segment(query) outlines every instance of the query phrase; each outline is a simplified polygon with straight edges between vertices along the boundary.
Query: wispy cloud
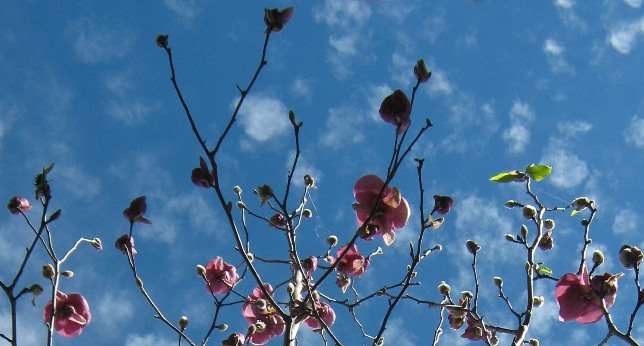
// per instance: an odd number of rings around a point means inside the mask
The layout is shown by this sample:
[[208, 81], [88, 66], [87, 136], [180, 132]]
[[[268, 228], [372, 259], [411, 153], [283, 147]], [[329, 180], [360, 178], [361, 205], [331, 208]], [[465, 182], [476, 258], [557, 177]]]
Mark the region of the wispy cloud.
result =
[[361, 131], [356, 131], [364, 124], [365, 119], [359, 115], [359, 110], [353, 107], [347, 106], [342, 106], [329, 109], [324, 130], [319, 142], [324, 146], [335, 149], [338, 149], [346, 145], [364, 142], [365, 136]]
[[573, 74], [574, 70], [573, 66], [569, 64], [565, 58], [565, 47], [561, 43], [556, 40], [552, 38], [549, 38], [544, 41], [543, 50], [545, 54], [552, 71], [555, 73], [568, 73]]
[[503, 131], [502, 137], [507, 144], [508, 151], [513, 154], [518, 154], [523, 152], [529, 143], [531, 135], [529, 128], [529, 126], [534, 120], [535, 116], [533, 111], [529, 104], [516, 100], [513, 104], [509, 114], [510, 120], [510, 127]]
[[137, 95], [137, 88], [133, 79], [128, 72], [123, 72], [119, 73], [113, 73], [104, 79], [103, 85], [109, 95], [106, 106], [106, 111], [111, 117], [128, 126], [133, 126], [143, 124], [151, 113], [159, 110], [161, 106], [159, 102], [150, 101]]
[[4, 101], [0, 101], [0, 150], [3, 146], [3, 141], [11, 129], [14, 122], [18, 115], [18, 109], [16, 105]]
[[640, 8], [642, 5], [642, 0], [624, 0], [624, 3], [633, 8]]
[[95, 18], [82, 18], [71, 23], [68, 27], [68, 31], [73, 40], [73, 49], [77, 59], [84, 63], [104, 63], [109, 62], [115, 59], [124, 57], [134, 43], [134, 38], [130, 33], [121, 27], [109, 27], [102, 24]]
[[[249, 96], [245, 101], [244, 105], [239, 112], [239, 120], [246, 134], [252, 139], [257, 142], [265, 142], [276, 138], [285, 133], [291, 126], [288, 119], [288, 110], [284, 104], [278, 99], [273, 97], [262, 95]], [[237, 103], [238, 99], [237, 97], [231, 105], [232, 109]]]
[[616, 214], [613, 219], [612, 228], [614, 234], [621, 235], [631, 234], [638, 229], [639, 222], [639, 218], [638, 213], [631, 209], [620, 209]]
[[[564, 188], [572, 188], [578, 186], [588, 179], [591, 171], [587, 162], [570, 150], [571, 144], [578, 140], [579, 135], [589, 132], [592, 128], [592, 124], [582, 121], [568, 121], [557, 124], [557, 132], [548, 139], [548, 144], [544, 150], [541, 162], [549, 164], [553, 166], [553, 172], [548, 182], [557, 187]], [[587, 181], [587, 187], [590, 187], [591, 181]]]
[[94, 306], [94, 319], [100, 326], [100, 330], [102, 333], [112, 335], [117, 334], [119, 328], [129, 322], [134, 315], [134, 308], [130, 298], [123, 292], [106, 292], [101, 296], [99, 301]]
[[644, 149], [644, 118], [637, 116], [632, 117], [630, 124], [624, 132], [626, 143], [630, 144], [640, 149]]
[[298, 77], [293, 80], [290, 90], [296, 96], [304, 98], [310, 100], [312, 93], [312, 82], [309, 80], [304, 78]]
[[146, 334], [142, 335], [138, 334], [131, 334], [127, 336], [125, 342], [125, 346], [172, 346], [176, 345], [176, 341], [167, 338], [159, 335], [151, 334]]
[[576, 2], [575, 0], [554, 0], [554, 4], [558, 11], [561, 20], [567, 27], [579, 30], [586, 30], [587, 24], [583, 19], [578, 16], [575, 10]]
[[632, 50], [637, 42], [643, 38], [644, 38], [644, 16], [638, 19], [630, 22], [624, 22], [617, 24], [614, 28], [610, 30], [607, 40], [612, 47], [619, 53], [624, 54], [629, 54]]
[[198, 15], [200, 11], [199, 7], [196, 0], [164, 0], [164, 5], [176, 15], [182, 22], [188, 23], [195, 19]]

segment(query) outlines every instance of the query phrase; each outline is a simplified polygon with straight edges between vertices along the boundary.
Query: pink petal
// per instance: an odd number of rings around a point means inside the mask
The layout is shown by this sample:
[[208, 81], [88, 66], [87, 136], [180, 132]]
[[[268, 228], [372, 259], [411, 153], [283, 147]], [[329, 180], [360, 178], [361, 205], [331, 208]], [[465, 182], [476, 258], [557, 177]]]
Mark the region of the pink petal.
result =
[[378, 176], [374, 175], [365, 175], [357, 180], [353, 190], [355, 198], [358, 199], [358, 195], [367, 194], [375, 194], [376, 198], [381, 189], [384, 183]]

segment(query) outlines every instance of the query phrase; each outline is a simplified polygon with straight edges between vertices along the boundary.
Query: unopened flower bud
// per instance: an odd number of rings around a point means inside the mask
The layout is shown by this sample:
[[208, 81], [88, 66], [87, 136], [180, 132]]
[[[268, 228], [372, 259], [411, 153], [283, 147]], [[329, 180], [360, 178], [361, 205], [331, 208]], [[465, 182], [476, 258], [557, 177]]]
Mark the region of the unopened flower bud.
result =
[[249, 252], [245, 254], [247, 255], [246, 256], [249, 261], [249, 262], [253, 262], [254, 258], [254, 254]]
[[326, 240], [327, 244], [331, 247], [333, 247], [337, 245], [338, 241], [338, 237], [334, 235], [331, 235], [326, 238]]
[[633, 268], [639, 266], [644, 258], [644, 253], [636, 246], [627, 245], [623, 245], [620, 250], [619, 255], [620, 261], [625, 268]]
[[240, 195], [242, 192], [242, 188], [239, 186], [237, 185], [233, 187], [233, 192], [238, 195]]
[[136, 279], [136, 283], [137, 287], [142, 288], [143, 286], [143, 280], [139, 277], [137, 275]]
[[480, 250], [480, 245], [473, 240], [467, 240], [466, 245], [467, 250], [472, 254], [474, 255], [475, 254]]
[[505, 207], [510, 209], [515, 207], [519, 205], [519, 202], [518, 202], [514, 200], [509, 200], [504, 203]]
[[229, 326], [228, 324], [224, 323], [220, 324], [219, 324], [215, 326], [216, 329], [223, 332], [227, 330], [228, 330]]
[[74, 276], [74, 272], [70, 270], [66, 270], [61, 273], [61, 275], [62, 275], [68, 278], [72, 278]]
[[295, 291], [295, 285], [291, 282], [289, 282], [287, 286], [287, 291], [289, 294], [293, 294]]
[[31, 291], [32, 295], [37, 296], [43, 293], [44, 289], [38, 284], [32, 284], [34, 285], [30, 286], [29, 291], [30, 293]]
[[499, 340], [497, 336], [496, 335], [492, 335], [489, 339], [490, 344], [493, 346], [495, 346], [499, 344]]
[[546, 230], [551, 231], [555, 228], [555, 221], [552, 219], [545, 219], [543, 223]]
[[197, 265], [196, 266], [196, 272], [200, 277], [204, 277], [206, 274], [206, 269], [203, 265], [199, 264]]
[[469, 291], [462, 291], [461, 294], [461, 298], [464, 300], [469, 300], [473, 298], [475, 296]]
[[441, 281], [439, 285], [438, 286], [438, 290], [441, 295], [446, 296], [450, 294], [451, 288], [445, 281]]
[[261, 204], [263, 204], [271, 198], [274, 194], [272, 188], [268, 185], [264, 184], [256, 188], [254, 192], [255, 192], [260, 199]]
[[545, 301], [545, 298], [542, 296], [534, 296], [532, 302], [533, 306], [539, 308], [537, 307], [541, 307]]
[[443, 250], [443, 246], [440, 244], [435, 245], [431, 250], [433, 251], [440, 252]]
[[524, 240], [526, 240], [528, 236], [529, 231], [527, 226], [524, 224], [523, 224], [520, 229], [520, 234]]
[[93, 238], [93, 239], [90, 244], [97, 250], [99, 251], [103, 250], [103, 246], [102, 241], [100, 238], [97, 237]]
[[550, 233], [547, 233], [543, 235], [543, 236], [540, 240], [538, 246], [540, 249], [545, 251], [550, 250], [554, 247], [554, 240]]
[[419, 59], [414, 67], [414, 74], [419, 82], [425, 82], [429, 80], [431, 76], [432, 72], [427, 67], [423, 59]]
[[262, 299], [257, 299], [254, 304], [260, 310], [265, 310], [267, 306], [267, 304], [266, 300]]
[[602, 251], [600, 250], [595, 250], [592, 255], [592, 261], [595, 266], [599, 266], [600, 265], [604, 262], [605, 258], [605, 257]]
[[240, 209], [245, 209], [246, 207], [245, 203], [242, 201], [238, 201], [237, 203], [237, 207]]
[[306, 187], [311, 187], [315, 186], [315, 180], [311, 175], [307, 174], [305, 175], [304, 176], [304, 183]]
[[181, 316], [178, 323], [181, 331], [183, 331], [185, 330], [187, 326], [189, 321], [187, 316]]
[[540, 344], [539, 340], [533, 338], [528, 341], [529, 346], [539, 346]]
[[156, 43], [158, 47], [163, 48], [167, 48], [169, 39], [168, 35], [162, 34], [161, 34], [156, 37]]
[[571, 204], [572, 208], [576, 211], [580, 211], [586, 208], [591, 206], [592, 202], [589, 198], [584, 196], [585, 197], [579, 197], [574, 200]]
[[516, 240], [514, 235], [510, 234], [505, 234], [505, 239], [509, 241], [514, 241]]
[[312, 211], [309, 209], [304, 209], [302, 212], [302, 216], [305, 218], [311, 218], [313, 215]]
[[51, 264], [47, 264], [42, 267], [42, 274], [45, 278], [49, 279], [53, 279], [55, 274], [55, 272], [54, 268]]
[[502, 278], [498, 276], [494, 276], [493, 279], [494, 283], [498, 288], [502, 288], [503, 284], [503, 280]]
[[535, 207], [531, 205], [528, 205], [524, 206], [522, 211], [524, 218], [529, 219], [534, 219], [537, 213], [537, 211]]

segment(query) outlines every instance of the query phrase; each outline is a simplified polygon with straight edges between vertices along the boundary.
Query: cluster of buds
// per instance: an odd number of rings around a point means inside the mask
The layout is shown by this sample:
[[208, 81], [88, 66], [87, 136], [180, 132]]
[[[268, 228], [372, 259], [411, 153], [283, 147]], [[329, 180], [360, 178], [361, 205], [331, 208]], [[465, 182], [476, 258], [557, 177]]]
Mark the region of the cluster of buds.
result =
[[640, 267], [639, 266], [642, 262], [644, 258], [644, 254], [641, 249], [636, 246], [630, 245], [623, 245], [620, 250], [619, 255], [620, 261], [624, 267], [628, 269]]

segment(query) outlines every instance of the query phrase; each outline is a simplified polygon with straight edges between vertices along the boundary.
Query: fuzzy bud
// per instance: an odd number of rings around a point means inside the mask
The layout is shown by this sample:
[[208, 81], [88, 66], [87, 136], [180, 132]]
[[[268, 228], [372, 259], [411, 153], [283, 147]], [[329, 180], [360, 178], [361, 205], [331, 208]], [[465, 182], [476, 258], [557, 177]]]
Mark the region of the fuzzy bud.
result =
[[516, 240], [514, 235], [510, 234], [505, 234], [505, 239], [508, 241], [512, 241], [514, 242]]
[[542, 296], [534, 296], [532, 300], [532, 303], [534, 307], [540, 307], [544, 304], [545, 300], [546, 299]]
[[257, 331], [262, 331], [266, 329], [266, 323], [262, 321], [258, 321], [254, 323], [254, 327], [255, 326]]
[[215, 326], [216, 329], [223, 332], [227, 330], [228, 330], [229, 326], [228, 324], [224, 323], [220, 324], [219, 324]]
[[315, 186], [315, 180], [311, 175], [307, 174], [305, 175], [304, 176], [304, 183], [306, 187], [311, 187]]
[[634, 268], [640, 265], [644, 257], [644, 253], [637, 246], [627, 245], [623, 245], [620, 250], [619, 255], [620, 261], [625, 268]]
[[494, 276], [493, 279], [494, 283], [498, 288], [502, 288], [503, 284], [503, 280], [502, 278], [498, 276]]
[[524, 206], [522, 211], [524, 218], [529, 219], [529, 220], [534, 219], [537, 213], [537, 211], [535, 207], [531, 205], [527, 205], [525, 206]]
[[313, 215], [312, 211], [309, 209], [304, 209], [302, 212], [302, 216], [305, 218], [311, 218]]
[[571, 204], [572, 208], [576, 211], [580, 211], [592, 205], [592, 200], [591, 200], [587, 197], [583, 196], [585, 197], [579, 197], [574, 200]]
[[295, 291], [295, 285], [291, 282], [289, 282], [287, 286], [287, 291], [289, 294], [293, 294]]
[[53, 279], [55, 275], [55, 271], [53, 266], [51, 264], [47, 264], [42, 267], [42, 274], [45, 278], [49, 279]]
[[90, 244], [97, 250], [99, 251], [103, 250], [103, 246], [102, 241], [100, 238], [96, 237], [94, 238], [93, 238]]
[[467, 250], [472, 254], [474, 255], [475, 254], [480, 250], [480, 245], [473, 240], [467, 240], [466, 245]]
[[158, 47], [163, 48], [167, 48], [168, 46], [169, 40], [169, 36], [164, 34], [161, 34], [156, 37], [156, 43]]
[[514, 200], [509, 200], [504, 203], [505, 207], [510, 209], [515, 207], [519, 206], [519, 202], [518, 202]]
[[185, 330], [187, 326], [189, 321], [187, 316], [181, 316], [178, 323], [181, 331], [183, 331]]
[[34, 285], [30, 286], [29, 291], [30, 292], [35, 296], [38, 296], [43, 293], [44, 289], [38, 284], [32, 284]]
[[421, 83], [428, 81], [430, 79], [432, 72], [427, 67], [423, 59], [419, 59], [414, 67], [414, 76], [415, 74], [417, 80]]
[[333, 247], [337, 245], [338, 241], [338, 237], [334, 235], [331, 235], [326, 238], [326, 240], [327, 244], [331, 247]]
[[254, 259], [254, 254], [249, 252], [245, 254], [247, 255], [246, 256], [249, 261], [250, 262], [252, 263]]
[[462, 291], [461, 294], [461, 298], [464, 300], [470, 300], [475, 296], [469, 291]]
[[438, 286], [438, 290], [441, 295], [446, 296], [450, 294], [451, 290], [451, 286], [444, 281], [441, 281], [439, 285]]
[[528, 341], [529, 346], [539, 346], [540, 344], [539, 340], [533, 338]]
[[199, 277], [204, 277], [206, 274], [206, 269], [203, 265], [199, 264], [197, 266], [196, 264], [196, 269], [197, 275], [201, 276]]
[[526, 240], [528, 236], [529, 231], [527, 226], [524, 224], [523, 224], [520, 229], [520, 234], [523, 239]]
[[493, 346], [495, 346], [499, 344], [499, 340], [497, 336], [496, 335], [492, 335], [489, 339], [490, 344]]
[[555, 221], [552, 219], [548, 219], [544, 220], [543, 224], [546, 230], [551, 231], [555, 228]]
[[245, 203], [242, 201], [238, 201], [237, 203], [237, 207], [240, 209], [245, 209], [246, 207]]
[[238, 195], [240, 195], [242, 192], [242, 188], [239, 186], [237, 185], [233, 187], [233, 192]]
[[68, 278], [72, 278], [74, 276], [74, 272], [70, 270], [66, 270], [62, 272], [61, 275], [66, 277]]
[[595, 250], [592, 255], [592, 261], [595, 266], [598, 266], [604, 263], [605, 257], [602, 251], [600, 250]]

